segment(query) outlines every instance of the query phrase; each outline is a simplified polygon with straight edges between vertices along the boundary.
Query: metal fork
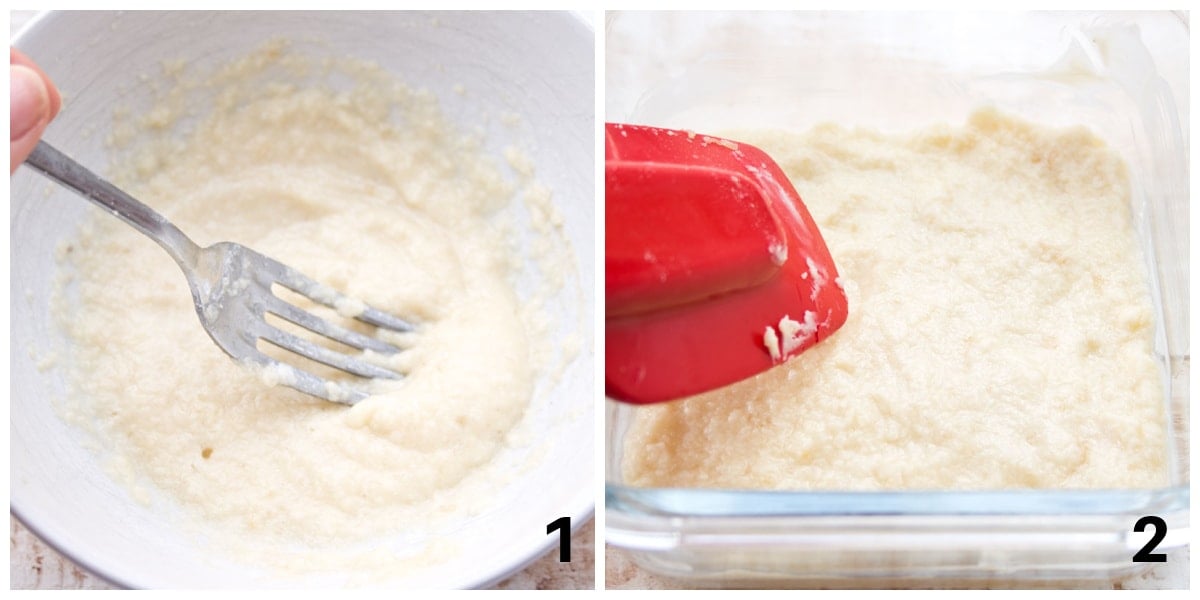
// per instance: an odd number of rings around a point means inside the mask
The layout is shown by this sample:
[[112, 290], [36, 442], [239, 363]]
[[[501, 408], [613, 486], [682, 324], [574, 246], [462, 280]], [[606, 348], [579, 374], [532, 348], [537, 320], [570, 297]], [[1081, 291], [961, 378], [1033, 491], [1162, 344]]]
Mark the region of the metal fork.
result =
[[[389, 355], [402, 351], [394, 344], [335, 325], [276, 296], [271, 287], [277, 284], [335, 310], [348, 302], [348, 298], [281, 263], [240, 244], [223, 241], [203, 249], [161, 215], [44, 142], [40, 142], [25, 162], [51, 179], [94, 202], [157, 242], [171, 255], [186, 276], [201, 323], [217, 345], [238, 362], [271, 370], [275, 380], [308, 394], [351, 406], [369, 395], [359, 389], [326, 379], [268, 356], [257, 348], [258, 339], [316, 361], [363, 378], [400, 379], [401, 373], [319, 345], [268, 323], [265, 315], [269, 313], [322, 336], [359, 349]], [[414, 329], [411, 323], [368, 306], [355, 319], [383, 329], [406, 333]]]

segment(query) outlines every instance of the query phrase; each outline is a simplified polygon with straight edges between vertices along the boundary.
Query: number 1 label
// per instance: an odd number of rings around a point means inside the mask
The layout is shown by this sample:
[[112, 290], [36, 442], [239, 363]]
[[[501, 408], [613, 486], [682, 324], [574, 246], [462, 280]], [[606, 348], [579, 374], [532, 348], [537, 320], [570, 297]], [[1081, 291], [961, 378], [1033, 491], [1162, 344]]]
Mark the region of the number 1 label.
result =
[[570, 517], [560, 517], [547, 525], [546, 530], [547, 535], [553, 533], [556, 529], [559, 533], [559, 562], [570, 562]]

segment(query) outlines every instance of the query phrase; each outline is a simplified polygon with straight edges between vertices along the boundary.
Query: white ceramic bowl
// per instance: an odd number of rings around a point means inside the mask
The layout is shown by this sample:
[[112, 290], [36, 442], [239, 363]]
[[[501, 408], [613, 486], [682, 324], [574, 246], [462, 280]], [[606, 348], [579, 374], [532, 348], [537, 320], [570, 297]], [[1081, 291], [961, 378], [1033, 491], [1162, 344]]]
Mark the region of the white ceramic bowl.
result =
[[[436, 93], [449, 120], [464, 128], [480, 126], [480, 115], [519, 114], [516, 128], [491, 118], [487, 149], [498, 154], [509, 143], [528, 149], [540, 181], [553, 189], [578, 265], [577, 287], [558, 298], [558, 317], [587, 324], [582, 351], [531, 417], [545, 444], [545, 459], [497, 494], [488, 512], [443, 530], [463, 551], [447, 562], [379, 583], [407, 587], [484, 587], [500, 580], [558, 545], [558, 534], [546, 535], [546, 524], [567, 515], [577, 528], [593, 512], [593, 376], [591, 335], [594, 289], [594, 88], [593, 33], [589, 25], [571, 13], [225, 13], [67, 12], [40, 15], [18, 35], [13, 44], [38, 61], [63, 91], [68, 103], [44, 137], [84, 163], [102, 169], [108, 165], [104, 142], [116, 104], [135, 104], [147, 91], [138, 74], [159, 72], [164, 58], [220, 63], [246, 54], [272, 36], [324, 42], [331, 53], [376, 61], [403, 80]], [[65, 391], [61, 365], [40, 371], [38, 363], [60, 340], [48, 308], [55, 272], [54, 248], [93, 209], [25, 168], [11, 178], [11, 509], [25, 524], [55, 548], [102, 577], [126, 587], [278, 587], [346, 584], [349, 573], [300, 580], [217, 557], [181, 529], [171, 510], [152, 509], [138, 503], [104, 474], [97, 456], [83, 447], [81, 434], [60, 421], [50, 404]], [[475, 93], [454, 94], [457, 83]]]

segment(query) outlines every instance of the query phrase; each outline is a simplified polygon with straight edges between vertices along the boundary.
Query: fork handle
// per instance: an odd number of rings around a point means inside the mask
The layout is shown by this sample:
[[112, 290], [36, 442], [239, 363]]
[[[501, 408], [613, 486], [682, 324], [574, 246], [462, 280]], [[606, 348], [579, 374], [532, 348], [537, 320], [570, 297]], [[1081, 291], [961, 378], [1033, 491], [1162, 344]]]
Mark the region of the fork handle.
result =
[[94, 173], [44, 141], [40, 141], [26, 160], [27, 164], [51, 179], [69, 188], [123, 220], [157, 242], [181, 265], [195, 267], [200, 248], [179, 229], [160, 214]]

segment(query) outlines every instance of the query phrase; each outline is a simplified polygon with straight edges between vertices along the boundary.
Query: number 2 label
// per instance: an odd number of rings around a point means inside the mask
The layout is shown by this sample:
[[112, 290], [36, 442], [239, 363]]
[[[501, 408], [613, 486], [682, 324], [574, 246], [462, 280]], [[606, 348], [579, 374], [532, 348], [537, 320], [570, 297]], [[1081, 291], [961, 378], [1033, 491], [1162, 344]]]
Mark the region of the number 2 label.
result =
[[1154, 551], [1164, 538], [1167, 531], [1166, 522], [1160, 517], [1151, 515], [1142, 517], [1134, 524], [1133, 532], [1143, 532], [1147, 526], [1153, 526], [1154, 532], [1150, 539], [1132, 558], [1132, 562], [1167, 562], [1167, 556], [1163, 553], [1155, 553]]

